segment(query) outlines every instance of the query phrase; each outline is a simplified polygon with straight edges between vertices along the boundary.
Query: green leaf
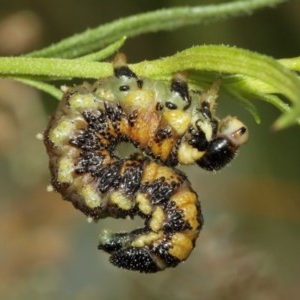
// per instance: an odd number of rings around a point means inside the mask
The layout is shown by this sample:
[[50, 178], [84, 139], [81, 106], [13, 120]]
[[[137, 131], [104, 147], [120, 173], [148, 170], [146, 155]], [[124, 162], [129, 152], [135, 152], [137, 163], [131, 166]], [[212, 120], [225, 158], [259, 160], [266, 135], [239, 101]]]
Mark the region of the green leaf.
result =
[[[225, 46], [198, 46], [183, 51], [169, 57], [151, 61], [144, 61], [136, 64], [128, 65], [140, 76], [144, 76], [162, 80], [170, 80], [173, 74], [180, 71], [187, 70], [191, 72], [193, 84], [206, 86], [222, 75], [225, 80], [222, 84], [232, 93], [238, 95], [240, 99], [246, 99], [249, 95], [271, 103], [283, 111], [283, 115], [274, 123], [274, 129], [281, 129], [300, 121], [300, 81], [296, 74], [287, 69], [273, 58], [246, 50]], [[7, 57], [0, 59], [0, 72], [3, 76], [32, 79], [33, 75], [35, 81], [45, 80], [46, 76], [50, 78], [63, 79], [68, 80], [72, 78], [100, 78], [113, 75], [112, 63], [86, 61], [82, 59], [29, 58], [25, 57]], [[257, 114], [251, 106], [247, 105], [248, 108], [257, 120]], [[286, 101], [290, 102], [288, 106]]]
[[295, 57], [297, 58], [290, 58], [280, 59], [277, 61], [287, 68], [294, 71], [298, 71], [299, 73], [300, 69], [300, 57]]
[[187, 26], [198, 24], [206, 24], [212, 22], [222, 21], [229, 18], [244, 15], [248, 15], [257, 10], [269, 6], [273, 6], [286, 0], [241, 0], [226, 3], [202, 6], [188, 7], [188, 6], [163, 9], [136, 15], [121, 19], [105, 24], [93, 29], [89, 29], [84, 32], [65, 39], [60, 42], [40, 50], [27, 54], [27, 56], [34, 57], [52, 57], [71, 58], [78, 57], [104, 47], [122, 38], [123, 36], [132, 37], [145, 33], [172, 30]]
[[[291, 108], [278, 119], [274, 125], [274, 129], [280, 129], [286, 127], [295, 123], [300, 116], [300, 81], [296, 74], [287, 69], [273, 58], [246, 50], [225, 46], [197, 46], [178, 53], [173, 56], [153, 61], [146, 61], [131, 66], [134, 71], [138, 74], [150, 77], [156, 77], [169, 75], [184, 70], [195, 70], [215, 72], [220, 74], [242, 75], [247, 82], [248, 77], [250, 82], [249, 86], [244, 86], [245, 92], [254, 92], [262, 86], [265, 87], [264, 94], [270, 94], [266, 90], [270, 91], [274, 94], [279, 94], [292, 103]], [[284, 103], [279, 97], [277, 101]], [[282, 103], [277, 103], [277, 106], [282, 106]]]
[[122, 47], [126, 40], [126, 38], [125, 36], [123, 37], [117, 41], [111, 44], [105, 48], [93, 53], [85, 55], [80, 57], [80, 59], [87, 61], [99, 61], [103, 60], [107, 58], [113, 54]]
[[253, 117], [257, 124], [260, 124], [261, 120], [261, 119], [257, 110], [253, 103], [249, 101], [251, 100], [248, 99], [254, 99], [248, 96], [250, 96], [249, 94], [245, 96], [245, 93], [240, 93], [233, 89], [228, 86], [226, 86], [226, 89], [231, 96], [233, 96], [235, 100], [239, 101], [242, 105]]

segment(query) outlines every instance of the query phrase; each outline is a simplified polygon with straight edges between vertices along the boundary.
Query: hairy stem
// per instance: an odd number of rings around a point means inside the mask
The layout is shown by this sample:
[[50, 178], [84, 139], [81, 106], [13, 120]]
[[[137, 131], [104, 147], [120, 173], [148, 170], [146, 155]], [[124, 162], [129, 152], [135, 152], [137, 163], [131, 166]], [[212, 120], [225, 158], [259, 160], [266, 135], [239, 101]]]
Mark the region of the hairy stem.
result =
[[230, 18], [235, 16], [248, 15], [256, 10], [269, 6], [273, 6], [286, 0], [241, 0], [227, 3], [203, 6], [187, 7], [178, 7], [158, 10], [151, 12], [144, 13], [117, 20], [100, 26], [94, 29], [90, 29], [82, 33], [77, 34], [58, 43], [38, 51], [33, 52], [27, 55], [33, 57], [52, 57], [71, 58], [78, 57], [94, 50], [99, 49], [115, 41], [120, 39], [124, 36], [131, 37], [144, 33], [171, 30], [181, 27], [199, 24], [206, 24], [210, 22], [214, 22]]

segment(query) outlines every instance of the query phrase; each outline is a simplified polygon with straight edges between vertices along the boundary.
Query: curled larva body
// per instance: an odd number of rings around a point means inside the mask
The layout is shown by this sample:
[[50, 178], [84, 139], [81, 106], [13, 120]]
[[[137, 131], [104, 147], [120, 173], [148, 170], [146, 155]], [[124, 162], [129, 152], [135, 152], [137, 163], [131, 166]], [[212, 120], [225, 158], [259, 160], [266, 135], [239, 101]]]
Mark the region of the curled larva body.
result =
[[109, 102], [94, 98], [92, 86], [87, 85], [70, 89], [64, 96], [56, 113], [52, 118], [44, 135], [44, 140], [50, 159], [50, 168], [52, 176], [52, 185], [67, 200], [71, 201], [76, 208], [95, 220], [106, 217], [124, 218], [128, 216], [132, 217], [138, 215], [145, 219], [145, 227], [129, 233], [109, 234], [105, 232], [101, 235], [99, 248], [111, 254], [110, 261], [117, 266], [142, 272], [155, 272], [169, 267], [173, 267], [188, 257], [195, 245], [196, 240], [203, 222], [197, 195], [192, 189], [185, 175], [179, 171], [152, 161], [148, 158], [136, 153], [127, 158], [122, 159], [114, 153], [115, 147], [122, 141], [128, 141], [128, 133], [130, 126], [130, 119], [118, 102]]
[[[234, 117], [228, 117], [220, 121], [214, 116], [215, 101], [217, 97], [217, 86], [213, 86], [207, 93], [201, 93], [189, 90], [185, 77], [181, 74], [175, 75], [170, 85], [147, 78], [138, 78], [127, 66], [123, 56], [119, 54], [114, 61], [114, 76], [102, 79], [91, 85], [87, 84], [65, 89], [64, 96], [44, 133], [44, 141], [50, 160], [50, 168], [53, 187], [67, 200], [93, 220], [108, 217], [122, 218], [139, 216], [145, 219], [145, 226], [128, 233], [112, 233], [105, 231], [101, 234], [98, 248], [109, 253], [111, 262], [117, 266], [142, 272], [156, 272], [176, 265], [188, 257], [193, 249], [203, 223], [199, 200], [185, 175], [174, 167], [179, 163], [184, 164], [196, 163], [207, 170], [218, 170], [232, 159], [239, 146], [247, 140], [248, 129]], [[130, 142], [142, 151], [125, 158], [119, 157], [116, 153], [116, 147], [122, 142]], [[142, 153], [152, 156], [153, 161]]]

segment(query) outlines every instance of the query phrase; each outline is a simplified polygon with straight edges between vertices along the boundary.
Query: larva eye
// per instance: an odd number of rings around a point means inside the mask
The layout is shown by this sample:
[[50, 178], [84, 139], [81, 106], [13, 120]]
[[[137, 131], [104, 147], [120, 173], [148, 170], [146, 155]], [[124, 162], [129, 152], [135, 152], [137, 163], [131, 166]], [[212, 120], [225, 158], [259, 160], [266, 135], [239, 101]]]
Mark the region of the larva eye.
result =
[[130, 86], [128, 85], [122, 85], [119, 87], [119, 91], [124, 92], [126, 92], [130, 90]]
[[169, 109], [173, 110], [177, 109], [177, 107], [174, 103], [170, 102], [166, 102], [165, 106]]

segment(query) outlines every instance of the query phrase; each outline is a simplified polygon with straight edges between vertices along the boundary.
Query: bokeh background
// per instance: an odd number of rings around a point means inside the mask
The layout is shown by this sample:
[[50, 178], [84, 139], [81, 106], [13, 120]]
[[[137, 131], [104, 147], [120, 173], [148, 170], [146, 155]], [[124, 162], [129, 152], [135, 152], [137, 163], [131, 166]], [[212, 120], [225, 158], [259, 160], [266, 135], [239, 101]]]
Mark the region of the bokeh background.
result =
[[[279, 114], [278, 110], [267, 104], [256, 101], [263, 122], [258, 126], [244, 109], [232, 99], [221, 97], [218, 108], [218, 115], [236, 114], [249, 126], [251, 133], [250, 141], [240, 152], [236, 160], [227, 168], [216, 174], [211, 174], [194, 167], [184, 167], [200, 197], [205, 219], [205, 225], [196, 248], [188, 260], [176, 268], [152, 275], [139, 274], [114, 268], [108, 263], [107, 254], [97, 251], [97, 236], [101, 229], [109, 227], [117, 229], [136, 226], [131, 222], [104, 220], [96, 224], [87, 224], [85, 217], [57, 194], [46, 192], [49, 176], [44, 145], [34, 137], [45, 128], [48, 119], [56, 104], [54, 99], [22, 84], [6, 80], [0, 80], [0, 295], [0, 299], [150, 299], [273, 299], [299, 299], [300, 289], [300, 157], [300, 127], [295, 126], [280, 132], [272, 132], [270, 127]], [[162, 57], [195, 45], [208, 44], [228, 44], [260, 52], [278, 58], [300, 56], [300, 1], [292, 0], [273, 9], [264, 9], [251, 16], [246, 16], [211, 24], [189, 27], [174, 31], [143, 35], [127, 41], [123, 49], [131, 62]], [[43, 0], [2, 0], [0, 14], [0, 55], [16, 55], [40, 48], [70, 35], [122, 17], [159, 8], [181, 5], [183, 1], [153, 1]], [[223, 1], [199, 1], [184, 1], [190, 5], [219, 3]]]

